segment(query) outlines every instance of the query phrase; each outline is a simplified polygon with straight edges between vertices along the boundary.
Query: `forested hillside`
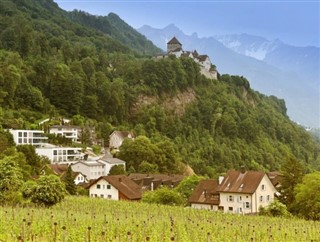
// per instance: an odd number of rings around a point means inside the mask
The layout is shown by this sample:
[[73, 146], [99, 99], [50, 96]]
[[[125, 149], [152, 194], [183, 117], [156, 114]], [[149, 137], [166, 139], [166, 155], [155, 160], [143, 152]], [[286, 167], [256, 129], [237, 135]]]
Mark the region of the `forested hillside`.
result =
[[[96, 17], [80, 12], [64, 12], [52, 0], [0, 0], [0, 110], [0, 122], [2, 129], [13, 128], [37, 128], [38, 121], [48, 117], [69, 117], [95, 127], [98, 137], [107, 140], [113, 129], [130, 130], [137, 135], [145, 136], [124, 144], [120, 151], [121, 158], [127, 161], [129, 170], [138, 171], [142, 166], [132, 161], [143, 162], [144, 168], [150, 167], [155, 171], [182, 171], [181, 163], [188, 164], [199, 174], [214, 176], [231, 168], [238, 168], [244, 164], [248, 169], [269, 170], [279, 169], [281, 165], [291, 157], [295, 158], [310, 170], [320, 169], [319, 146], [303, 128], [290, 121], [286, 114], [285, 102], [273, 96], [268, 97], [251, 89], [248, 80], [244, 77], [224, 75], [213, 81], [201, 75], [199, 66], [189, 58], [178, 59], [174, 57], [158, 60], [144, 55], [155, 53], [158, 49], [132, 29], [126, 36], [128, 26], [114, 14], [104, 17]], [[2, 134], [1, 151], [12, 144], [9, 138]]]

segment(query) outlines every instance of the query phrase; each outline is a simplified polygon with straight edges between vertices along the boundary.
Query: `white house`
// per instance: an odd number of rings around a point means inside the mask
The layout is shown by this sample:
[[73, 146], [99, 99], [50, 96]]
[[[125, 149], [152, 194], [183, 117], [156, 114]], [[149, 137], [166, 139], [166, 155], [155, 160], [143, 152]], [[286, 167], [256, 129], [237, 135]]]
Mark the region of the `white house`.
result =
[[72, 170], [75, 172], [79, 172], [85, 175], [88, 180], [93, 180], [105, 175], [105, 164], [101, 162], [94, 160], [90, 160], [92, 161], [80, 161], [75, 163], [71, 165]]
[[68, 147], [46, 146], [44, 147], [36, 148], [36, 153], [41, 156], [45, 156], [49, 158], [52, 163], [74, 163], [78, 161], [83, 159], [83, 153], [81, 153], [81, 148], [69, 147]]
[[9, 131], [13, 136], [14, 141], [16, 145], [33, 145], [37, 147], [39, 147], [45, 144], [45, 142], [48, 138], [44, 136], [44, 131], [40, 130], [14, 130], [10, 129]]
[[78, 142], [80, 139], [81, 129], [79, 126], [63, 125], [53, 125], [55, 126], [51, 126], [49, 132], [51, 134], [59, 135], [67, 138], [72, 140], [72, 142]]
[[133, 139], [134, 137], [134, 136], [131, 132], [127, 131], [113, 131], [109, 137], [109, 147], [112, 148], [119, 149], [119, 148], [122, 144], [124, 140], [128, 138], [129, 139]]
[[117, 158], [107, 157], [109, 156], [105, 156], [101, 158], [97, 161], [99, 161], [105, 164], [105, 171], [104, 175], [108, 175], [110, 171], [111, 168], [116, 165], [123, 165], [125, 170], [125, 168], [126, 162]]
[[259, 213], [259, 207], [267, 207], [274, 199], [275, 194], [277, 191], [267, 175], [266, 173], [255, 171], [228, 171], [226, 175], [221, 179], [215, 181], [204, 185], [200, 183], [193, 193], [189, 200], [192, 207], [201, 208], [207, 208], [208, 198], [204, 199], [208, 194], [219, 195], [218, 203], [210, 203], [210, 210], [219, 210], [230, 213], [248, 214], [249, 213]]
[[117, 175], [113, 176], [103, 176], [91, 183], [89, 187], [89, 197], [97, 197], [106, 199], [117, 200], [141, 200], [141, 191], [140, 187], [134, 182], [130, 179], [123, 175]]
[[201, 209], [212, 210], [217, 212], [220, 200], [219, 193], [217, 192], [217, 188], [219, 184], [217, 180], [210, 179], [208, 180], [204, 180], [200, 181], [196, 188], [194, 190], [192, 194], [189, 199], [189, 203], [190, 203], [192, 208]]
[[[65, 177], [68, 169], [68, 165], [66, 164], [47, 164], [41, 169], [40, 173], [41, 175], [50, 174], [53, 172], [54, 174], [58, 176], [62, 179]], [[73, 172], [72, 170], [72, 176], [74, 179], [74, 183], [77, 185], [83, 183], [88, 183], [88, 180], [85, 175], [79, 172]]]

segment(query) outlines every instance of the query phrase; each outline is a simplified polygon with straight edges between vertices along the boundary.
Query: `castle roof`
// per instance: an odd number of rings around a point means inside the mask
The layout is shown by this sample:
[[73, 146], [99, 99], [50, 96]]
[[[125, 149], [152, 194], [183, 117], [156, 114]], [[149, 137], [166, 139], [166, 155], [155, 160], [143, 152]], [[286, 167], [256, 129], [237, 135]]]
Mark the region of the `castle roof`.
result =
[[176, 44], [183, 45], [176, 39], [178, 38], [174, 37], [166, 44]]

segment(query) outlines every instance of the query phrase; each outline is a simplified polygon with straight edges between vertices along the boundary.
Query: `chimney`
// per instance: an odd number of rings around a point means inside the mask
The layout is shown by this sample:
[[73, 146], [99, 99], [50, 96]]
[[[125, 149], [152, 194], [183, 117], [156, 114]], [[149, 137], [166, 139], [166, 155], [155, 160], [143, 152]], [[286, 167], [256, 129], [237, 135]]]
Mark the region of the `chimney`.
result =
[[218, 181], [219, 186], [223, 181], [224, 180], [224, 176], [219, 176]]
[[240, 171], [242, 174], [246, 172], [245, 166], [243, 164], [240, 168]]

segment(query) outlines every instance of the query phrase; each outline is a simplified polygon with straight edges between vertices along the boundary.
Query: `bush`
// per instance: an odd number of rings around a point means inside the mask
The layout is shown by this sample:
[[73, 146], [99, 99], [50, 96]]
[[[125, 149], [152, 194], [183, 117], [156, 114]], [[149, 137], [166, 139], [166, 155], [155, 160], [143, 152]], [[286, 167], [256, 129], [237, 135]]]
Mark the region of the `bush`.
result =
[[290, 216], [290, 214], [287, 209], [286, 205], [283, 204], [277, 200], [272, 201], [267, 207], [260, 207], [259, 209], [259, 213], [260, 215], [264, 215], [276, 217], [286, 217]]
[[36, 186], [33, 190], [31, 197], [32, 202], [41, 205], [47, 206], [51, 206], [59, 202], [64, 199], [66, 192], [64, 184], [60, 181], [60, 178], [54, 175], [50, 175], [48, 176], [41, 176], [38, 181]]

